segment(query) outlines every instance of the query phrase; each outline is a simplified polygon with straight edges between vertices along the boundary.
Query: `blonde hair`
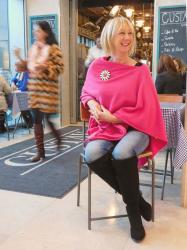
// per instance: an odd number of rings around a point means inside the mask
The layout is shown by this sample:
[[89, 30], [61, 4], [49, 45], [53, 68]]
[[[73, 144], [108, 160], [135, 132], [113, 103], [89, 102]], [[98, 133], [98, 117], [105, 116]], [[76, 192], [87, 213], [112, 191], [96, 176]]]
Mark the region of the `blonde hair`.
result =
[[101, 40], [100, 40], [102, 48], [103, 48], [107, 55], [111, 55], [114, 51], [113, 44], [113, 39], [116, 34], [123, 28], [126, 27], [130, 28], [131, 31], [133, 35], [133, 42], [131, 47], [129, 51], [129, 56], [131, 56], [134, 54], [136, 46], [136, 40], [134, 27], [130, 20], [124, 17], [120, 16], [109, 20], [105, 25], [102, 31], [101, 36]]
[[177, 69], [178, 72], [182, 74], [182, 75], [186, 73], [187, 69], [187, 65], [185, 64], [181, 58], [173, 57], [173, 60]]

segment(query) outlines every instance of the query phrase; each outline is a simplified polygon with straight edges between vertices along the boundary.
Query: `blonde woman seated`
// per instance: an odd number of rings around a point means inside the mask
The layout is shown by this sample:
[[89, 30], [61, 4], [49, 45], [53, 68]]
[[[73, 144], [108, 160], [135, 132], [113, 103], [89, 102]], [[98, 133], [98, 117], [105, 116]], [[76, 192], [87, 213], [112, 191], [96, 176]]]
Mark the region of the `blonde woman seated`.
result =
[[89, 121], [88, 136], [85, 149], [85, 158], [89, 167], [113, 188], [119, 192], [122, 196], [123, 201], [125, 202], [131, 229], [130, 230], [132, 239], [138, 242], [144, 239], [145, 235], [145, 231], [142, 222], [142, 216], [146, 221], [151, 221], [152, 210], [151, 205], [143, 199], [139, 191], [138, 155], [147, 149], [152, 151], [154, 156], [167, 142], [166, 135], [162, 116], [156, 92], [149, 70], [147, 66], [137, 62], [131, 58], [134, 52], [136, 43], [134, 27], [130, 21], [123, 17], [117, 17], [108, 21], [104, 27], [101, 36], [101, 43], [102, 47], [109, 56], [100, 58], [93, 61], [88, 70], [85, 83], [82, 92], [81, 99], [82, 103], [90, 109], [91, 116]]

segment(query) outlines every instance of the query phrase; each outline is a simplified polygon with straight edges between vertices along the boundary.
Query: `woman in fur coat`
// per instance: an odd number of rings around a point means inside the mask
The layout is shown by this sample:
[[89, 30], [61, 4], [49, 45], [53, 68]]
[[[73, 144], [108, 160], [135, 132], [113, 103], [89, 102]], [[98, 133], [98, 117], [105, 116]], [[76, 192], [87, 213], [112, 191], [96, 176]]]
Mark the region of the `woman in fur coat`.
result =
[[63, 72], [64, 64], [63, 65], [62, 53], [58, 45], [58, 43], [52, 30], [48, 22], [44, 21], [39, 21], [35, 27], [34, 31], [35, 41], [30, 50], [29, 49], [28, 59], [26, 63], [22, 60], [21, 61], [19, 50], [15, 50], [15, 54], [20, 60], [22, 64], [26, 64], [27, 69], [29, 73], [28, 87], [29, 93], [29, 104], [32, 110], [34, 123], [34, 130], [35, 138], [37, 149], [37, 155], [31, 160], [34, 162], [45, 159], [43, 123], [42, 125], [43, 116], [45, 116], [47, 123], [55, 137], [57, 141], [57, 148], [60, 149], [61, 139], [60, 135], [50, 117], [58, 111], [58, 92], [59, 94], [58, 79], [59, 75]]

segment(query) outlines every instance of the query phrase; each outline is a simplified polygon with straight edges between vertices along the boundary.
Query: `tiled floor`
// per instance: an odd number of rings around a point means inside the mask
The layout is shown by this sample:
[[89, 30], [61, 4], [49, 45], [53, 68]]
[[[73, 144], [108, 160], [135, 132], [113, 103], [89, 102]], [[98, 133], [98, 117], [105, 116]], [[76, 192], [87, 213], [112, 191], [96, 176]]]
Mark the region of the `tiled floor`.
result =
[[[180, 172], [175, 173], [175, 184], [169, 184], [169, 178], [166, 188], [164, 201], [160, 201], [160, 190], [157, 188], [156, 197], [156, 207], [155, 222], [144, 222], [146, 233], [146, 239], [141, 243], [137, 244], [133, 242], [129, 236], [129, 224], [127, 218], [98, 221], [92, 222], [92, 231], [87, 230], [87, 179], [81, 184], [81, 206], [76, 208], [76, 189], [73, 190], [62, 199], [58, 199], [0, 190], [0, 210], [1, 214], [0, 219], [0, 250], [106, 250], [136, 250], [141, 249], [148, 250], [185, 250], [187, 245], [187, 209], [179, 207], [180, 201]], [[119, 195], [114, 193], [114, 191], [95, 175], [92, 176], [92, 197], [93, 201], [92, 211], [94, 215], [107, 215], [115, 213], [125, 213], [125, 207]], [[20, 131], [14, 140], [0, 139], [0, 148], [12, 143], [31, 137], [33, 135], [28, 135], [28, 131]], [[163, 153], [156, 160], [157, 166], [162, 166], [164, 159]], [[147, 188], [142, 188], [144, 195], [150, 200], [150, 190]]]

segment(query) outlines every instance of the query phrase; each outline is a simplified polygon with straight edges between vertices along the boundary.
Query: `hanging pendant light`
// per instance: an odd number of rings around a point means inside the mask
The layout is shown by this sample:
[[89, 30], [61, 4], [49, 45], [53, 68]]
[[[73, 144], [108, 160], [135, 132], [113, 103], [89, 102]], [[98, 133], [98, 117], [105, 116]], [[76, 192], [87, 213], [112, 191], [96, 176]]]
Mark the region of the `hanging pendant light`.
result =
[[119, 12], [121, 8], [121, 6], [117, 5], [115, 5], [111, 10], [109, 13], [110, 16], [112, 17], [116, 16]]
[[149, 16], [149, 25], [143, 27], [143, 29], [145, 33], [149, 33], [151, 31], [152, 21], [152, 2], [150, 7], [151, 11], [151, 12]]
[[137, 19], [135, 22], [137, 27], [142, 28], [144, 24], [145, 20], [144, 22], [144, 5], [143, 3], [142, 12], [142, 18]]
[[124, 9], [124, 11], [127, 17], [130, 18], [132, 17], [134, 13], [134, 9], [130, 8], [126, 9]]
[[140, 20], [136, 20], [136, 26], [140, 28], [142, 28], [144, 24], [144, 20], [142, 19], [138, 19]]

